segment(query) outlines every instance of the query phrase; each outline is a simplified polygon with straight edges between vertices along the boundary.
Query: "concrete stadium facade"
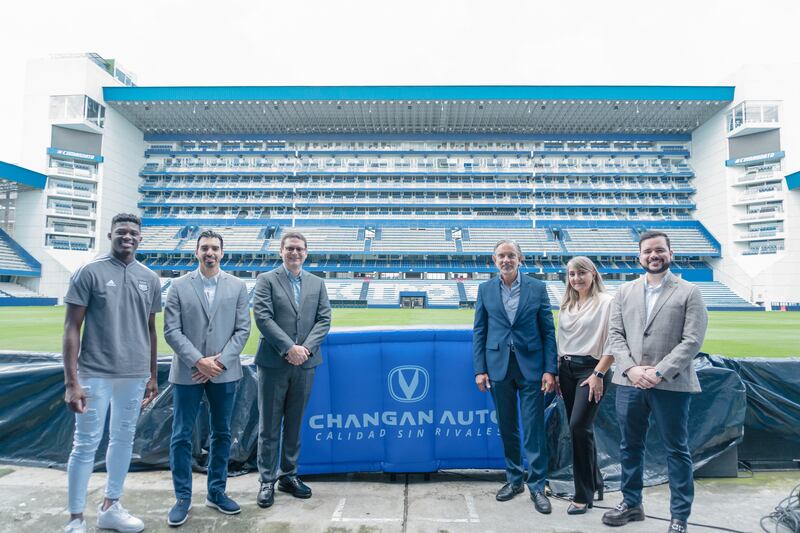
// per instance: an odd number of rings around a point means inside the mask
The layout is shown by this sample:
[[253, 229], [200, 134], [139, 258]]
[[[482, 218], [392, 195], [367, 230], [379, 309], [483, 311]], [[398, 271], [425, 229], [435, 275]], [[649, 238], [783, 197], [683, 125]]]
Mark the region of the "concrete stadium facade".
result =
[[[20, 165], [48, 178], [43, 186], [17, 186], [5, 209], [5, 226], [13, 240], [41, 264], [40, 276], [5, 276], [41, 295], [62, 298], [72, 271], [109, 247], [105, 234], [115, 212], [135, 212], [146, 220], [141, 260], [168, 278], [192, 268], [193, 239], [204, 226], [226, 230], [227, 269], [247, 279], [276, 265], [280, 235], [290, 227], [316, 235], [307, 267], [342, 289], [342, 303], [395, 307], [418, 292], [429, 306], [469, 303], [473, 285], [491, 275], [491, 243], [499, 234], [525, 242], [528, 273], [556, 283], [571, 255], [592, 255], [606, 278], [617, 283], [637, 275], [636, 238], [642, 230], [656, 228], [676, 234], [676, 272], [697, 283], [721, 282], [749, 305], [800, 303], [800, 284], [793, 278], [800, 265], [800, 160], [793, 148], [800, 145], [800, 111], [797, 106], [798, 79], [777, 69], [746, 68], [716, 87], [547, 86], [281, 87], [136, 87], [127, 71], [93, 53], [30, 61], [26, 84]], [[438, 303], [430, 291], [437, 283], [451, 292]], [[396, 284], [385, 299], [377, 292], [381, 283]]]

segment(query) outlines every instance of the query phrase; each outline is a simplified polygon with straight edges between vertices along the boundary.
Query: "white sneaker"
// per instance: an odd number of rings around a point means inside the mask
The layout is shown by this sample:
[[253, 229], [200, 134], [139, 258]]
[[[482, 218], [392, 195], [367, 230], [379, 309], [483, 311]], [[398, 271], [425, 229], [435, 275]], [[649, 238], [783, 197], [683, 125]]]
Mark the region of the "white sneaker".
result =
[[98, 528], [115, 530], [122, 533], [138, 533], [144, 530], [144, 525], [143, 521], [133, 516], [117, 501], [105, 511], [102, 511], [102, 503], [98, 506], [97, 523]]
[[65, 533], [88, 533], [86, 521], [76, 518], [67, 524], [65, 528]]

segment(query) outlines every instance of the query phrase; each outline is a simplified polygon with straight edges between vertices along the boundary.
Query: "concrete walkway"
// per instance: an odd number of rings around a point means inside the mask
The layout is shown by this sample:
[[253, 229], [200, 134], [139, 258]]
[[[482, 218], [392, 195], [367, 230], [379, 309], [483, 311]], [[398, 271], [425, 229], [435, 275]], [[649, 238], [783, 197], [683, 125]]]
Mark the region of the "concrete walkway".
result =
[[[502, 474], [494, 471], [458, 471], [435, 474], [426, 482], [422, 475], [399, 475], [393, 482], [388, 475], [365, 474], [304, 477], [315, 493], [311, 499], [301, 501], [278, 491], [274, 507], [264, 510], [254, 504], [259, 479], [252, 474], [229, 479], [228, 494], [242, 505], [241, 515], [228, 517], [204, 506], [205, 475], [194, 475], [195, 497], [189, 520], [179, 531], [194, 532], [328, 532], [332, 533], [423, 532], [600, 532], [649, 533], [667, 530], [667, 523], [651, 518], [617, 530], [601, 525], [602, 510], [596, 508], [581, 516], [566, 516], [567, 502], [553, 499], [553, 514], [545, 516], [535, 512], [527, 492], [506, 503], [495, 502], [494, 495], [502, 483]], [[757, 474], [753, 478], [697, 480], [693, 521], [748, 532], [761, 531], [758, 520], [771, 511], [800, 481], [799, 471]], [[66, 476], [64, 472], [50, 469], [0, 466], [0, 532], [61, 532], [68, 516], [66, 510]], [[130, 473], [123, 505], [146, 523], [146, 532], [176, 531], [166, 525], [167, 511], [174, 502], [169, 471]], [[668, 487], [660, 486], [645, 490], [645, 508], [649, 516], [669, 517]], [[89, 508], [85, 513], [93, 532], [96, 513], [94, 506], [101, 500], [105, 473], [96, 473], [90, 482]], [[598, 505], [612, 506], [619, 501], [619, 493], [611, 493]], [[690, 527], [690, 531], [714, 531], [706, 527]]]

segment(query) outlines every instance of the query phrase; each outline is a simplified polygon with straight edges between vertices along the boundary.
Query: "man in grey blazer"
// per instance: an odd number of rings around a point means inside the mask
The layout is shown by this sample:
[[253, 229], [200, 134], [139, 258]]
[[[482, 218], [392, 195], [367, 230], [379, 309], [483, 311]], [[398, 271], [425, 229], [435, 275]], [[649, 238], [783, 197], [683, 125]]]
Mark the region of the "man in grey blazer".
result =
[[170, 289], [165, 310], [164, 327], [165, 339], [175, 352], [168, 379], [173, 385], [173, 424], [170, 448], [170, 462], [176, 501], [168, 515], [168, 525], [179, 526], [186, 522], [191, 505], [192, 483], [192, 433], [204, 392], [209, 404], [211, 439], [209, 454], [206, 505], [226, 514], [240, 513], [239, 505], [225, 494], [231, 439], [230, 425], [237, 383], [242, 377], [240, 355], [250, 334], [249, 296], [243, 281], [220, 270], [220, 262], [223, 256], [223, 236], [208, 229], [198, 236], [195, 254], [199, 263], [198, 269], [174, 281]]
[[256, 284], [253, 308], [256, 324], [261, 334], [255, 362], [257, 366], [259, 406], [259, 434], [257, 463], [260, 475], [260, 487], [256, 502], [262, 508], [270, 507], [274, 501], [274, 485], [278, 480], [278, 489], [299, 498], [311, 498], [311, 490], [297, 477], [297, 463], [300, 451], [300, 438], [303, 415], [311, 392], [316, 366], [322, 363], [321, 345], [330, 328], [331, 308], [323, 279], [303, 271], [302, 266], [307, 256], [307, 241], [301, 233], [292, 231], [284, 233], [281, 239], [280, 252], [283, 264], [272, 271], [259, 275]]
[[621, 448], [622, 486], [623, 502], [602, 517], [605, 525], [618, 526], [645, 519], [642, 503], [643, 467], [646, 435], [651, 412], [666, 450], [671, 502], [670, 533], [685, 533], [694, 493], [692, 463], [688, 442], [688, 419], [691, 394], [701, 391], [692, 361], [701, 348], [707, 328], [707, 309], [698, 288], [671, 273], [669, 269], [673, 256], [668, 236], [664, 232], [646, 231], [639, 238], [639, 261], [647, 273], [639, 279], [622, 285], [615, 296], [609, 323], [609, 343], [616, 362], [616, 370], [612, 380], [617, 386], [616, 407], [622, 434]]

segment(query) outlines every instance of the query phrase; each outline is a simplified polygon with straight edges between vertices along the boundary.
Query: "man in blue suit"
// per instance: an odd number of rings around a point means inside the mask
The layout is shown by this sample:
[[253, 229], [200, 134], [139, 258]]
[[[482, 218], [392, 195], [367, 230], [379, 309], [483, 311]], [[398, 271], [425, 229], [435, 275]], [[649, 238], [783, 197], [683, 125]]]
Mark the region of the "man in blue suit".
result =
[[[524, 490], [523, 483], [528, 485], [531, 497], [537, 511], [546, 514], [551, 513], [551, 505], [544, 492], [547, 469], [547, 455], [544, 418], [544, 394], [554, 390], [557, 371], [557, 353], [553, 320], [545, 283], [518, 272], [524, 257], [518, 244], [511, 240], [501, 240], [495, 246], [493, 260], [501, 275], [479, 285], [476, 305], [473, 336], [473, 359], [476, 385], [483, 392], [490, 389], [496, 408], [497, 418], [505, 455], [507, 483], [496, 494], [497, 501], [507, 501]], [[524, 448], [529, 470], [525, 476], [520, 445], [518, 398], [521, 406]]]

